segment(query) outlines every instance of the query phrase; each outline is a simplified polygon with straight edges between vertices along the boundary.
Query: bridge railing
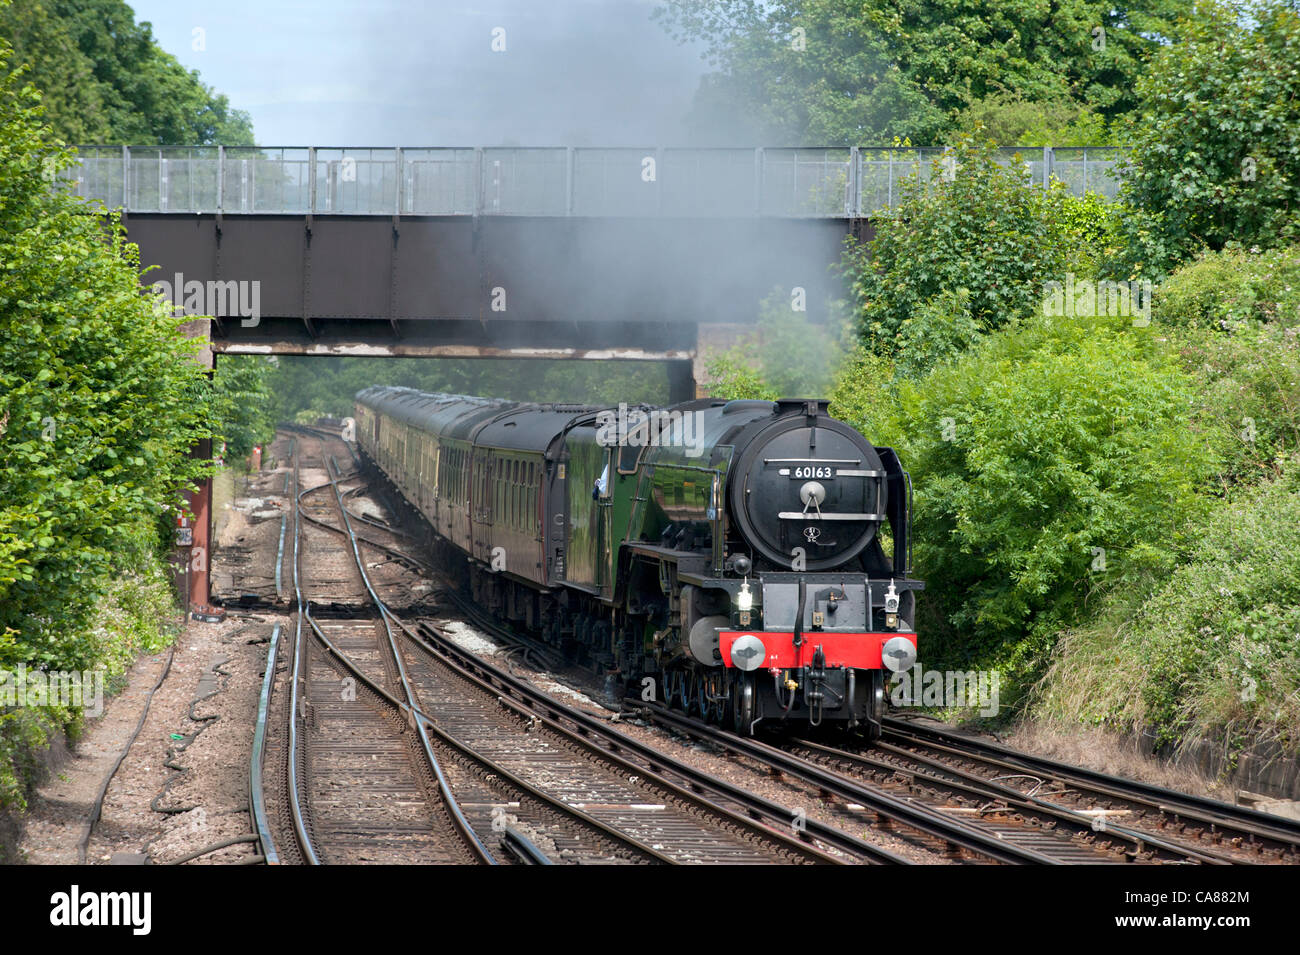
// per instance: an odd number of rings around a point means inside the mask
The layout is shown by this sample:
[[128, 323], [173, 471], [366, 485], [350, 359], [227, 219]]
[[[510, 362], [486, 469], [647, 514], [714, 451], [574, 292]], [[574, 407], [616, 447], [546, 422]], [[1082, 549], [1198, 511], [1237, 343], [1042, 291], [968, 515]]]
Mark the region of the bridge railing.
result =
[[[862, 217], [888, 211], [898, 202], [907, 175], [929, 181], [939, 148], [608, 148], [584, 147], [400, 148], [81, 146], [79, 164], [65, 172], [79, 195], [136, 213], [337, 214], [453, 216], [489, 215], [627, 217]], [[1078, 196], [1090, 190], [1112, 198], [1118, 188], [1115, 149], [1027, 147], [999, 150], [999, 162], [1024, 166], [1026, 185], [1043, 187], [1057, 178]]]

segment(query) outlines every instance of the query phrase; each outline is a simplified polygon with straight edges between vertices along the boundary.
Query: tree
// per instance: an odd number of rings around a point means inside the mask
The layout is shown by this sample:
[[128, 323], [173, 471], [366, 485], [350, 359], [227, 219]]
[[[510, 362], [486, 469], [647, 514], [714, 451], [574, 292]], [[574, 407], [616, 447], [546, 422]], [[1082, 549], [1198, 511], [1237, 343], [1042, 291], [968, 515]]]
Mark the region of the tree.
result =
[[1103, 115], [1087, 105], [1066, 97], [1056, 99], [1030, 100], [1019, 94], [996, 93], [974, 102], [963, 110], [957, 122], [957, 128], [967, 130], [983, 127], [985, 135], [994, 142], [1007, 146], [1039, 146], [1074, 147], [1114, 145], [1115, 133]]
[[91, 609], [112, 580], [156, 555], [158, 517], [172, 514], [182, 489], [211, 467], [186, 455], [194, 442], [209, 435], [210, 391], [204, 370], [193, 359], [195, 345], [179, 332], [183, 318], [172, 318], [140, 286], [138, 253], [117, 220], [93, 215], [85, 203], [53, 187], [56, 172], [74, 162], [69, 150], [51, 147], [48, 128], [42, 126], [35, 92], [7, 68], [8, 50], [0, 45], [0, 322], [0, 670], [22, 663], [59, 669], [90, 669], [105, 659], [104, 638], [87, 627]]
[[1277, 0], [1246, 4], [1208, 0], [1184, 26], [1182, 41], [1161, 51], [1137, 86], [1142, 108], [1129, 127], [1132, 150], [1122, 174], [1122, 197], [1144, 214], [1125, 223], [1132, 252], [1124, 264], [1132, 274], [1163, 275], [1200, 249], [1280, 245], [1298, 236], [1296, 211], [1300, 206], [1300, 151], [1294, 138], [1300, 125], [1300, 14]]
[[1122, 7], [1097, 0], [1060, 0], [1049, 5], [1009, 0], [932, 4], [877, 0], [666, 0], [657, 15], [678, 39], [703, 40], [716, 72], [705, 78], [698, 95], [693, 122], [700, 135], [716, 141], [774, 144], [839, 145], [884, 144], [896, 136], [922, 144], [938, 144], [964, 108], [989, 95], [1006, 92], [1033, 101], [1067, 99], [1087, 105], [1110, 118], [1134, 108], [1133, 86], [1150, 55], [1173, 33], [1175, 17], [1191, 8], [1190, 0], [1152, 0]]
[[0, 38], [8, 39], [14, 51], [14, 62], [27, 65], [30, 80], [42, 93], [46, 119], [56, 138], [71, 144], [254, 144], [248, 114], [231, 108], [227, 99], [203, 84], [196, 71], [188, 71], [154, 41], [149, 23], [136, 24], [133, 11], [123, 0], [26, 0], [0, 6]]
[[323, 357], [281, 356], [270, 378], [270, 387], [276, 398], [278, 420], [290, 420], [303, 410], [350, 415], [355, 393], [374, 384], [405, 386], [427, 391], [492, 396], [514, 400], [592, 403], [645, 402], [659, 404], [667, 402], [669, 387], [667, 367], [664, 363], [518, 359], [471, 361], [448, 359], [327, 358]]
[[832, 302], [823, 321], [813, 321], [806, 311], [795, 310], [789, 290], [775, 288], [760, 305], [758, 319], [753, 330], [738, 344], [722, 353], [709, 356], [706, 361], [706, 387], [711, 395], [730, 399], [749, 398], [772, 400], [784, 397], [819, 397], [829, 393], [851, 343], [845, 339], [849, 330], [842, 302]]
[[114, 140], [104, 105], [103, 90], [94, 76], [94, 65], [78, 48], [65, 20], [54, 14], [39, 0], [15, 4], [7, 3], [0, 5], [0, 37], [7, 38], [13, 47], [15, 62], [28, 65], [28, 79], [41, 90], [46, 119], [59, 137], [70, 143], [107, 143]]
[[213, 380], [213, 407], [217, 438], [226, 443], [226, 460], [238, 460], [248, 455], [256, 444], [269, 442], [273, 436], [275, 423], [270, 382], [274, 368], [267, 357], [232, 355], [222, 357], [216, 364]]

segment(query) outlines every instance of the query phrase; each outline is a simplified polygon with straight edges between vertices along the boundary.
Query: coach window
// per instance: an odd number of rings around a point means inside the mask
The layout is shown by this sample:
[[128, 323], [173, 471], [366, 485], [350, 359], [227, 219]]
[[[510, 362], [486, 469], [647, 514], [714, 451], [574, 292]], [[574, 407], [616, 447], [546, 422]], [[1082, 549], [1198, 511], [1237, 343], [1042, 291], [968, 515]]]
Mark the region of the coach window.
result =
[[514, 525], [517, 529], [522, 526], [522, 499], [521, 476], [522, 462], [516, 460], [514, 463], [513, 475], [514, 479], [513, 483], [512, 494], [514, 501]]
[[534, 483], [534, 465], [531, 461], [526, 464], [525, 481], [525, 495], [526, 517], [525, 526], [526, 530], [532, 530], [534, 525], [535, 509], [534, 505], [536, 494]]
[[620, 474], [631, 474], [635, 472], [640, 454], [643, 448], [648, 442], [649, 425], [647, 421], [638, 427], [619, 448], [617, 468]]
[[520, 474], [521, 462], [515, 460], [513, 468], [512, 496], [513, 502], [513, 525], [517, 528], [521, 526], [521, 511]]

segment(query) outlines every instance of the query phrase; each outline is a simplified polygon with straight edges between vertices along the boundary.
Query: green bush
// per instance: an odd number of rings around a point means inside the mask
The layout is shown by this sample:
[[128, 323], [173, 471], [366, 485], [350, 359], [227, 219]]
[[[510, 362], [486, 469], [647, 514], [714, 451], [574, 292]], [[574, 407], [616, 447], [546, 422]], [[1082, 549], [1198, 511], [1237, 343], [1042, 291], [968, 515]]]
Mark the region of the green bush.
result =
[[[1059, 182], [1048, 190], [1028, 186], [1022, 166], [997, 164], [993, 144], [983, 138], [961, 138], [951, 151], [950, 166], [936, 158], [928, 183], [914, 176], [903, 183], [901, 199], [890, 216], [879, 219], [875, 238], [867, 245], [850, 243], [843, 263], [850, 276], [863, 341], [871, 350], [884, 355], [897, 355], [913, 341], [906, 325], [929, 308], [961, 319], [948, 339], [968, 343], [973, 329], [988, 331], [1038, 308], [1046, 281], [1065, 281], [1067, 273], [1091, 274], [1101, 252], [1093, 245], [1112, 230], [1108, 216], [1096, 199], [1084, 201], [1069, 197]], [[953, 295], [962, 297], [963, 305], [955, 309]]]
[[895, 368], [897, 374], [907, 377], [921, 376], [937, 365], [955, 358], [967, 350], [983, 337], [984, 329], [970, 312], [970, 292], [963, 287], [952, 292], [945, 291], [922, 303], [914, 313], [902, 322], [896, 337]]
[[781, 397], [778, 391], [766, 383], [759, 371], [751, 366], [748, 359], [733, 350], [710, 357], [706, 362], [706, 376], [702, 386], [709, 396], [728, 400], [753, 399], [773, 401]]
[[1300, 345], [1294, 329], [1251, 323], [1228, 331], [1176, 328], [1169, 333], [1186, 368], [1198, 381], [1198, 416], [1209, 438], [1214, 441], [1223, 465], [1222, 477], [1228, 483], [1253, 482], [1276, 475], [1283, 457], [1300, 449]]
[[835, 403], [867, 435], [898, 448], [915, 484], [915, 563], [930, 583], [926, 599], [941, 602], [961, 642], [933, 649], [926, 662], [999, 666], [1021, 684], [1033, 675], [1059, 626], [1080, 620], [1090, 595], [1125, 579], [1172, 567], [1178, 556], [1182, 529], [1203, 508], [1196, 489], [1215, 471], [1211, 444], [1193, 428], [1194, 384], [1147, 329], [1134, 329], [1128, 319], [1035, 318], [990, 334], [971, 351], [917, 379], [898, 378], [882, 387], [887, 368], [858, 358], [845, 377]]
[[193, 443], [210, 434], [206, 421], [213, 412], [209, 382], [194, 358], [196, 344], [180, 333], [183, 320], [164, 313], [155, 298], [141, 291], [138, 249], [127, 242], [119, 222], [53, 187], [54, 174], [73, 160], [67, 151], [49, 147], [33, 91], [6, 69], [6, 51], [0, 48], [0, 343], [0, 645], [0, 670], [22, 663], [54, 669], [89, 669], [106, 662], [107, 649], [91, 623], [97, 600], [125, 575], [144, 572], [158, 556], [158, 516], [173, 513], [181, 488], [210, 471], [210, 464], [188, 457]]
[[1300, 14], [1279, 0], [1246, 4], [1206, 1], [1182, 27], [1183, 40], [1162, 48], [1136, 86], [1141, 105], [1128, 130], [1131, 152], [1122, 175], [1121, 196], [1144, 214], [1125, 218], [1133, 274], [1162, 275], [1203, 248], [1218, 250], [1230, 245], [1267, 247], [1297, 236], [1295, 212], [1300, 206], [1300, 151], [1296, 148], [1295, 131], [1300, 125], [1300, 70], [1295, 69], [1300, 42]]
[[1163, 743], [1201, 736], [1224, 739], [1231, 745], [1271, 738], [1294, 749], [1300, 732], [1300, 459], [1292, 459], [1279, 479], [1266, 482], [1234, 501], [1221, 503], [1195, 535], [1194, 557], [1162, 582], [1115, 593], [1094, 621], [1065, 633], [1047, 675], [1037, 690], [1041, 713], [1065, 720], [1102, 724], [1126, 731], [1150, 731]]
[[985, 97], [964, 109], [955, 125], [957, 129], [967, 130], [982, 127], [986, 136], [995, 142], [1011, 146], [1038, 146], [1077, 147], [1114, 145], [1114, 134], [1105, 116], [1094, 111], [1089, 105], [1077, 102], [1065, 96], [1030, 100], [1019, 94], [1002, 91]]
[[[40, 759], [51, 738], [68, 722], [75, 719], [74, 715], [58, 708], [33, 708], [23, 707], [0, 712], [0, 810], [16, 809], [20, 811], [26, 808], [26, 801], [31, 782], [39, 775]], [[8, 858], [8, 847], [0, 846], [0, 863], [10, 864], [19, 860]]]
[[[105, 697], [115, 691], [110, 682], [124, 674], [141, 653], [159, 653], [179, 630], [183, 618], [176, 607], [166, 564], [157, 557], [144, 557], [135, 567], [121, 567], [119, 574], [96, 589], [104, 592], [88, 616], [84, 629], [86, 644], [83, 655], [105, 671]], [[63, 732], [74, 738], [84, 728], [83, 713], [71, 707], [0, 707], [0, 810], [25, 808], [28, 791], [39, 775], [42, 754], [52, 738]], [[0, 637], [0, 659], [13, 660], [17, 646], [13, 631]], [[5, 860], [4, 847], [0, 847], [0, 860]]]
[[1198, 381], [1198, 416], [1217, 445], [1224, 465], [1223, 478], [1230, 483], [1255, 481], [1276, 475], [1280, 459], [1300, 449], [1300, 341], [1296, 340], [1300, 317], [1300, 254], [1293, 248], [1262, 252], [1234, 250], [1206, 254], [1175, 271], [1155, 292], [1154, 317], [1161, 334], [1168, 336], [1188, 372]]
[[1238, 249], [1207, 253], [1180, 268], [1158, 287], [1154, 303], [1154, 317], [1163, 324], [1196, 328], [1230, 329], [1248, 322], [1271, 322], [1290, 327], [1300, 326], [1300, 246], [1263, 251]]

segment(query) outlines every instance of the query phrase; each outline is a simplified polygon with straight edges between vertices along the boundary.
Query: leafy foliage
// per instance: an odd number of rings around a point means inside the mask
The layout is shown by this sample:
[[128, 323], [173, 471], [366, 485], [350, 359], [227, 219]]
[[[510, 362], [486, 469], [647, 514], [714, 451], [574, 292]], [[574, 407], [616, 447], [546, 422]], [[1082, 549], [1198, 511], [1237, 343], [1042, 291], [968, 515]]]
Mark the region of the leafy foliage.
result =
[[1154, 318], [1169, 336], [1187, 370], [1199, 380], [1200, 417], [1218, 443], [1224, 464], [1223, 478], [1230, 483], [1253, 482], [1277, 475], [1282, 460], [1300, 449], [1300, 261], [1295, 248], [1253, 254], [1237, 250], [1207, 254], [1179, 269], [1157, 290]]
[[1036, 307], [1046, 280], [1062, 280], [1072, 261], [1070, 249], [1077, 244], [1065, 226], [1066, 197], [1060, 184], [1047, 191], [1027, 187], [1022, 167], [998, 165], [993, 145], [985, 139], [962, 137], [947, 162], [937, 159], [928, 184], [916, 175], [904, 181], [901, 198], [891, 215], [878, 221], [876, 235], [869, 245], [851, 245], [845, 258], [859, 312], [860, 329], [866, 346], [883, 355], [897, 355], [906, 344], [929, 333], [909, 333], [909, 323], [929, 309], [953, 315], [962, 325], [949, 336], [954, 341], [969, 341], [975, 328], [987, 331]]
[[1293, 459], [1278, 479], [1265, 482], [1237, 500], [1221, 504], [1197, 532], [1194, 556], [1157, 586], [1116, 593], [1095, 620], [1066, 633], [1038, 694], [1042, 711], [1058, 717], [1153, 733], [1160, 742], [1176, 742], [1201, 736], [1220, 738], [1233, 750], [1252, 739], [1271, 738], [1293, 749], [1300, 716], [1300, 462]]
[[957, 129], [972, 129], [982, 127], [986, 136], [994, 142], [1010, 146], [1042, 146], [1075, 147], [1115, 145], [1115, 133], [1105, 116], [1085, 104], [1066, 97], [1056, 99], [1030, 100], [1019, 94], [999, 92], [974, 102], [964, 109], [955, 125]]
[[29, 81], [42, 91], [45, 117], [57, 139], [74, 144], [209, 144], [250, 145], [254, 142], [248, 114], [230, 108], [228, 100], [202, 83], [196, 71], [189, 71], [155, 43], [148, 23], [137, 24], [132, 9], [122, 0], [20, 0], [0, 6], [0, 37], [8, 40], [14, 51], [13, 64], [27, 64]]
[[206, 471], [209, 465], [186, 456], [194, 441], [204, 436], [210, 398], [206, 376], [193, 358], [193, 344], [179, 333], [180, 320], [165, 314], [140, 290], [138, 250], [126, 242], [119, 222], [88, 214], [85, 204], [51, 188], [51, 171], [72, 162], [67, 151], [47, 148], [33, 92], [5, 69], [0, 55], [0, 364], [0, 634], [0, 668], [18, 663], [72, 669], [92, 668], [102, 661], [102, 647], [88, 626], [94, 604], [113, 578], [148, 567], [154, 558], [156, 518], [177, 504], [177, 490]]
[[226, 443], [226, 457], [231, 460], [242, 459], [250, 453], [255, 445], [268, 442], [273, 437], [275, 422], [270, 382], [274, 368], [264, 356], [222, 356], [216, 365], [213, 381], [213, 414], [219, 432], [218, 437]]
[[844, 145], [887, 144], [893, 136], [924, 144], [940, 143], [963, 110], [985, 97], [1005, 93], [1036, 101], [1074, 100], [1110, 117], [1134, 108], [1133, 88], [1152, 52], [1174, 32], [1174, 19], [1192, 6], [1187, 0], [1152, 0], [1120, 8], [1093, 0], [1066, 0], [1048, 5], [1005, 0], [921, 4], [876, 0], [775, 0], [665, 0], [659, 15], [674, 36], [705, 41], [717, 72], [705, 78], [697, 97], [694, 119], [699, 136], [733, 142]]
[[709, 396], [728, 400], [749, 399], [774, 401], [781, 397], [780, 392], [765, 381], [760, 372], [751, 365], [748, 358], [733, 350], [711, 357], [706, 363], [706, 377], [703, 388]]
[[1129, 128], [1132, 150], [1122, 178], [1122, 196], [1144, 214], [1126, 220], [1131, 271], [1163, 274], [1204, 247], [1216, 250], [1232, 245], [1265, 247], [1298, 236], [1295, 212], [1300, 203], [1300, 151], [1294, 136], [1300, 124], [1300, 72], [1295, 68], [1300, 44], [1300, 14], [1278, 0], [1246, 4], [1209, 1], [1182, 27], [1183, 41], [1161, 50], [1137, 85], [1142, 109]]
[[878, 367], [862, 371], [863, 380], [877, 389], [872, 400], [837, 398], [836, 410], [856, 410], [862, 417], [849, 419], [874, 439], [898, 447], [915, 480], [915, 562], [930, 582], [927, 600], [941, 602], [964, 643], [941, 649], [951, 662], [1003, 666], [1023, 681], [1041, 659], [1056, 628], [1079, 619], [1089, 592], [1130, 576], [1172, 566], [1179, 553], [1180, 532], [1201, 506], [1196, 492], [1215, 466], [1205, 442], [1191, 426], [1192, 384], [1154, 339], [1125, 320], [1037, 318], [993, 332], [969, 352], [917, 379], [898, 379], [881, 389]]
[[758, 321], [753, 331], [727, 351], [709, 356], [706, 362], [706, 387], [711, 395], [732, 399], [753, 398], [768, 400], [784, 397], [819, 397], [829, 393], [848, 346], [845, 340], [847, 322], [842, 303], [832, 303], [823, 322], [814, 322], [807, 312], [794, 310], [790, 293], [777, 287], [760, 305]]
[[1164, 324], [1192, 328], [1213, 328], [1227, 331], [1248, 323], [1273, 322], [1285, 327], [1300, 326], [1300, 247], [1263, 251], [1228, 250], [1204, 254], [1180, 268], [1160, 285], [1154, 304], [1154, 317]]
[[634, 402], [666, 403], [669, 395], [669, 370], [665, 364], [644, 362], [517, 360], [472, 361], [432, 359], [336, 358], [281, 356], [268, 381], [274, 395], [277, 420], [291, 420], [302, 409], [342, 416], [351, 414], [355, 393], [373, 384], [399, 385], [428, 391], [497, 396], [517, 400], [605, 403]]

